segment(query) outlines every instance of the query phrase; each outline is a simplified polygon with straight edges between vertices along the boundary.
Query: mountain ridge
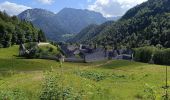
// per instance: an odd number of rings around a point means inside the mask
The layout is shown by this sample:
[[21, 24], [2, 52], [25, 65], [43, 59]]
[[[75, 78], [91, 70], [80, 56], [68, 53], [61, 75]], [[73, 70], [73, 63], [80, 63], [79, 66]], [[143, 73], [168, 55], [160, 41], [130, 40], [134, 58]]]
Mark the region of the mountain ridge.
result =
[[55, 13], [42, 9], [36, 8], [34, 9], [30, 9], [26, 10], [18, 15], [18, 19], [19, 18], [23, 20], [31, 21], [35, 26], [41, 29], [45, 32], [48, 39], [55, 41], [64, 41], [68, 38], [63, 38], [63, 35], [71, 34], [75, 34], [78, 33], [84, 28], [91, 24], [101, 24], [107, 20], [103, 15], [97, 12], [86, 10], [70, 8], [65, 8], [61, 10], [61, 11], [56, 14], [53, 14]]
[[[126, 12], [124, 16], [116, 22], [110, 25], [106, 26], [106, 28], [104, 28], [94, 36], [92, 37], [90, 37], [86, 40], [90, 40], [92, 41], [88, 41], [84, 40], [79, 42], [86, 43], [95, 43], [105, 45], [119, 46], [124, 46], [132, 48], [143, 46], [153, 45], [156, 46], [158, 45], [164, 47], [170, 47], [170, 10], [169, 3], [170, 5], [170, 0], [148, 0], [148, 1], [136, 6], [137, 7], [132, 8]], [[74, 42], [78, 42], [80, 41], [76, 41]]]

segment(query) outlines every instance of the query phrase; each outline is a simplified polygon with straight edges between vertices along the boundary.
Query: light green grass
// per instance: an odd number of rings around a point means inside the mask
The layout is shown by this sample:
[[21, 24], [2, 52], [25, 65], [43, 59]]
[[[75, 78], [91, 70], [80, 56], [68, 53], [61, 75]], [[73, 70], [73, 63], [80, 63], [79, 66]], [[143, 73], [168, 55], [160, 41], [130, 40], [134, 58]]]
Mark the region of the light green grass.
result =
[[0, 48], [0, 58], [11, 58], [16, 56], [20, 53], [17, 51], [19, 50], [18, 46], [14, 46], [10, 48]]
[[[46, 54], [44, 55], [54, 56], [60, 53], [59, 51], [59, 47], [58, 49], [57, 47], [50, 44], [46, 45], [42, 45], [38, 46], [38, 49], [42, 51], [40, 52], [41, 54], [40, 55]], [[50, 51], [50, 49], [51, 49], [51, 50]]]
[[[120, 60], [115, 60], [111, 61], [105, 61], [90, 63], [69, 63], [67, 62], [63, 63], [63, 82], [64, 86], [68, 86], [72, 87], [75, 91], [79, 91], [83, 90], [85, 93], [83, 99], [86, 100], [135, 100], [142, 99], [141, 96], [146, 95], [144, 91], [148, 85], [153, 88], [156, 92], [157, 98], [155, 99], [159, 100], [164, 93], [162, 87], [165, 83], [165, 66], [141, 63], [137, 62]], [[61, 73], [61, 69], [58, 62], [52, 60], [32, 59], [23, 59], [16, 57], [18, 48], [18, 46], [14, 46], [7, 49], [0, 49], [0, 90], [8, 91], [18, 88], [22, 90], [26, 95], [29, 100], [38, 100], [42, 86], [45, 71], [51, 70], [51, 65], [54, 70], [54, 74], [57, 73]], [[170, 73], [168, 73], [168, 81], [170, 78]], [[170, 72], [170, 69], [167, 70]]]

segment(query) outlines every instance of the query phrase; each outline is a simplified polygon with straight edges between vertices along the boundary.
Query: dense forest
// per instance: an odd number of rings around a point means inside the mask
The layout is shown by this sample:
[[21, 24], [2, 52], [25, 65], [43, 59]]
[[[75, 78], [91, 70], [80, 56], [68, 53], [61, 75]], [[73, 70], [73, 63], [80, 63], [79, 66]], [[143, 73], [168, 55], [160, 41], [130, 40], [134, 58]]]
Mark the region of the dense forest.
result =
[[92, 24], [82, 30], [79, 34], [72, 38], [67, 41], [70, 42], [78, 42], [89, 41], [87, 42], [91, 41], [93, 40], [91, 40], [93, 36], [94, 37], [100, 32], [104, 29], [108, 27], [106, 26], [111, 26], [109, 25], [113, 24], [113, 21], [110, 21], [106, 22], [100, 25]]
[[[148, 1], [136, 6], [128, 11], [126, 13], [120, 20], [111, 24], [107, 25], [104, 27], [99, 26], [91, 31], [91, 28], [88, 32], [84, 30], [80, 33], [83, 34], [82, 32], [84, 31], [84, 34], [88, 34], [91, 33], [95, 34], [95, 36], [91, 36], [87, 39], [86, 40], [86, 35], [82, 36], [80, 41], [76, 41], [76, 42], [85, 43], [93, 43], [109, 45], [120, 46], [124, 46], [128, 47], [133, 48], [144, 46], [148, 46], [151, 45], [165, 47], [170, 47], [170, 8], [169, 3], [170, 5], [170, 0], [148, 0]], [[75, 38], [79, 36], [77, 36], [72, 40], [78, 40]]]
[[23, 21], [19, 20], [16, 16], [12, 16], [12, 17], [7, 14], [4, 12], [0, 12], [0, 48], [10, 47], [12, 45], [23, 43], [30, 42], [43, 41], [47, 40], [45, 38], [45, 36], [41, 29], [40, 31], [39, 29], [34, 27], [31, 22]]

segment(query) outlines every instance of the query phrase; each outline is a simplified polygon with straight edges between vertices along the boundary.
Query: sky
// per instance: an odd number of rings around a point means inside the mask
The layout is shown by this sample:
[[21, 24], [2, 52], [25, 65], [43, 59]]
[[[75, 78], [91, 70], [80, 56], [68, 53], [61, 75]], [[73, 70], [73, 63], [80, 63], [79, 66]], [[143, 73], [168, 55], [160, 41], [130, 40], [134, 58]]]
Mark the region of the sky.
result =
[[8, 14], [12, 16], [13, 15], [17, 15], [23, 11], [27, 9], [38, 8], [46, 9], [47, 10], [51, 11], [55, 13], [58, 13], [61, 9], [66, 8], [67, 8], [86, 9], [94, 11], [99, 12], [104, 16], [107, 17], [111, 17], [122, 16], [126, 11], [135, 6], [144, 2], [148, 0], [0, 0], [0, 10], [3, 11], [5, 10]]

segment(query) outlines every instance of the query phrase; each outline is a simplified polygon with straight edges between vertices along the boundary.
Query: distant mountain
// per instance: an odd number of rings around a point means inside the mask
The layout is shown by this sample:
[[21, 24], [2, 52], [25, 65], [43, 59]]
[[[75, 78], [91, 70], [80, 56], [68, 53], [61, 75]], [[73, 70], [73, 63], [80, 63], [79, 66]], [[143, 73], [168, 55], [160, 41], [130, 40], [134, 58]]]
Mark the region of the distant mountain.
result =
[[[103, 44], [107, 45], [122, 46], [131, 47], [131, 48], [143, 46], [151, 45], [167, 47], [169, 48], [170, 46], [170, 8], [169, 3], [170, 5], [170, 0], [148, 0], [148, 1], [141, 4], [127, 11], [125, 15], [118, 21], [109, 25], [108, 25], [99, 31], [95, 36], [91, 37], [90, 37], [86, 40], [90, 40], [92, 41], [87, 41], [85, 40], [81, 41], [81, 42]], [[99, 27], [100, 27], [99, 25], [96, 29]], [[75, 41], [78, 42], [80, 41]]]
[[55, 34], [62, 32], [63, 33], [64, 33], [62, 29], [56, 27], [60, 26], [58, 25], [54, 22], [52, 21], [54, 16], [56, 15], [52, 12], [42, 9], [35, 8], [37, 9], [30, 9], [26, 10], [20, 14], [19, 13], [18, 18], [24, 20], [31, 21], [34, 25], [35, 26], [41, 29], [45, 32], [46, 37], [49, 39], [56, 40], [54, 39], [61, 38]]
[[92, 11], [86, 10], [77, 9], [69, 8], [65, 8], [62, 10], [55, 16], [60, 22], [64, 28], [65, 29], [72, 33], [77, 33], [81, 31], [81, 29], [85, 28], [86, 27], [91, 24], [100, 24], [106, 21], [106, 18], [103, 17], [102, 14]]
[[26, 10], [17, 16], [20, 18], [20, 19], [30, 21], [35, 21], [41, 18], [44, 18], [42, 19], [52, 17], [56, 15], [52, 12], [42, 9], [34, 8], [36, 9], [30, 9]]
[[[43, 9], [39, 9], [35, 8], [37, 9], [29, 9], [25, 11], [18, 15], [19, 18], [25, 20], [30, 21], [36, 26], [41, 29], [45, 32], [47, 38], [51, 40], [58, 41], [63, 41], [70, 37], [71, 36], [78, 33], [84, 28], [91, 24], [100, 24], [108, 20], [102, 16], [102, 14], [95, 12], [87, 10], [76, 9], [70, 8], [66, 8], [62, 9], [59, 13], [55, 14], [49, 11]], [[67, 37], [68, 35], [69, 37]]]

